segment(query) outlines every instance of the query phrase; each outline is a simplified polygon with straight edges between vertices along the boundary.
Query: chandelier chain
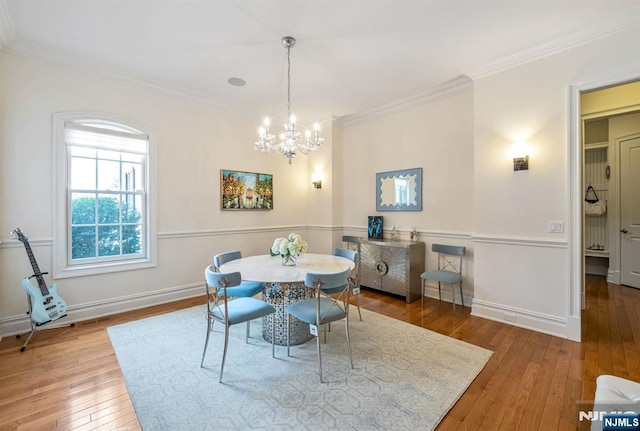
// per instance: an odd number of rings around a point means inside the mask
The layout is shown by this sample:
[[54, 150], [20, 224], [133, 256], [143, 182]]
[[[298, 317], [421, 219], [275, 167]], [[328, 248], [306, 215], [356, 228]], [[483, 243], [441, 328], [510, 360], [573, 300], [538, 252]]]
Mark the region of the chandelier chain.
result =
[[290, 118], [291, 116], [291, 111], [290, 104], [291, 96], [290, 98], [291, 88], [290, 90], [291, 84], [291, 69], [290, 52], [291, 48], [289, 45], [287, 48], [287, 117]]

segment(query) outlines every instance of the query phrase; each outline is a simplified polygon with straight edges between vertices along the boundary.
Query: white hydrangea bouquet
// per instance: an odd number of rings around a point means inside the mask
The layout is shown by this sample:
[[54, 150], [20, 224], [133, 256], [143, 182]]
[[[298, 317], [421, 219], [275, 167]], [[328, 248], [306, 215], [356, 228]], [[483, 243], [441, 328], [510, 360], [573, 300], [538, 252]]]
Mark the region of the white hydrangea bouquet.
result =
[[303, 240], [301, 236], [291, 232], [286, 238], [276, 238], [270, 250], [271, 256], [282, 256], [282, 265], [295, 265], [298, 257], [307, 250], [308, 246], [307, 242]]

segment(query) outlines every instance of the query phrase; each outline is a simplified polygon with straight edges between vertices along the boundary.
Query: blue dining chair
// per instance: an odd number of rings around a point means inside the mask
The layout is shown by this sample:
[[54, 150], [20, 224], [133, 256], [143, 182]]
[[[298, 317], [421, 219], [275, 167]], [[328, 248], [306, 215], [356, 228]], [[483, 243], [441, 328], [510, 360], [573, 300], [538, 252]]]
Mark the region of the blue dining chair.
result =
[[428, 271], [421, 274], [422, 284], [422, 306], [424, 305], [425, 285], [428, 280], [438, 281], [439, 300], [441, 300], [441, 283], [451, 284], [453, 309], [455, 313], [455, 284], [459, 285], [462, 306], [464, 307], [464, 303], [462, 289], [462, 264], [466, 249], [462, 246], [456, 246], [436, 244], [432, 244], [432, 251], [437, 253], [438, 261], [438, 265], [437, 270]]
[[359, 283], [359, 255], [358, 251], [342, 248], [333, 248], [333, 255], [342, 257], [350, 260], [354, 262], [355, 266], [351, 273], [349, 278], [349, 282], [351, 286], [351, 293], [353, 293], [355, 297], [355, 304], [357, 308], [359, 316], [360, 322], [362, 319], [359, 303], [360, 284]]
[[[315, 290], [315, 297], [290, 304], [286, 307], [286, 311], [289, 315], [309, 324], [311, 334], [316, 337], [320, 382], [323, 383], [322, 370], [321, 343], [319, 336], [319, 327], [340, 320], [345, 320], [345, 332], [350, 364], [353, 370], [353, 363], [349, 338], [349, 298], [351, 290], [348, 279], [351, 270], [347, 269], [341, 272], [329, 274], [323, 273], [307, 273], [305, 279], [305, 286]], [[287, 355], [290, 355], [289, 331], [290, 323], [287, 323]]]
[[[227, 289], [227, 293], [232, 297], [238, 298], [243, 297], [252, 297], [262, 292], [264, 296], [264, 290], [266, 286], [266, 282], [242, 280], [239, 286]], [[230, 261], [242, 258], [241, 250], [234, 250], [214, 255], [213, 259], [215, 271], [220, 273], [220, 267]], [[250, 337], [249, 326], [247, 327], [246, 340]]]
[[[227, 289], [231, 297], [252, 297], [263, 291], [264, 293], [265, 286], [265, 282], [243, 280], [238, 287]], [[220, 273], [220, 267], [230, 261], [242, 258], [241, 251], [236, 250], [222, 253], [215, 255], [213, 259], [214, 266], [216, 271]]]
[[[225, 273], [215, 272], [213, 266], [208, 266], [205, 270], [205, 283], [207, 299], [207, 332], [200, 366], [203, 367], [209, 340], [215, 322], [217, 321], [224, 325], [224, 345], [219, 380], [221, 384], [227, 351], [230, 326], [246, 322], [247, 326], [247, 334], [249, 331], [250, 321], [259, 318], [275, 313], [275, 307], [259, 299], [248, 297], [238, 298], [231, 300], [230, 291], [241, 284], [241, 272]], [[274, 350], [275, 325], [272, 325], [272, 357], [275, 357]]]

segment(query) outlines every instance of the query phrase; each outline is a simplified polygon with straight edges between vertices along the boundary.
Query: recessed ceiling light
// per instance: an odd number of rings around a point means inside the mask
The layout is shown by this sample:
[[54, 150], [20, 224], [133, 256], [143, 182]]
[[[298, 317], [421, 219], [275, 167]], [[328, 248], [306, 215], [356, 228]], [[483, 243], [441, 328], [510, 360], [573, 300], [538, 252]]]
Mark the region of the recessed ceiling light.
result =
[[234, 77], [232, 77], [227, 80], [227, 81], [230, 85], [235, 86], [242, 86], [246, 85], [246, 81], [240, 78]]

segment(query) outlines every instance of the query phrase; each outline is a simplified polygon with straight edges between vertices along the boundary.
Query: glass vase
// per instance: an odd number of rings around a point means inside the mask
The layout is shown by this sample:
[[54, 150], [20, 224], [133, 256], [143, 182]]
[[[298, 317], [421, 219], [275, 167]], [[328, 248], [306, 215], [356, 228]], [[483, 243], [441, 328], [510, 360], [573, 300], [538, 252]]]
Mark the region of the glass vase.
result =
[[295, 266], [297, 262], [297, 256], [291, 255], [282, 255], [282, 265], [285, 266]]

